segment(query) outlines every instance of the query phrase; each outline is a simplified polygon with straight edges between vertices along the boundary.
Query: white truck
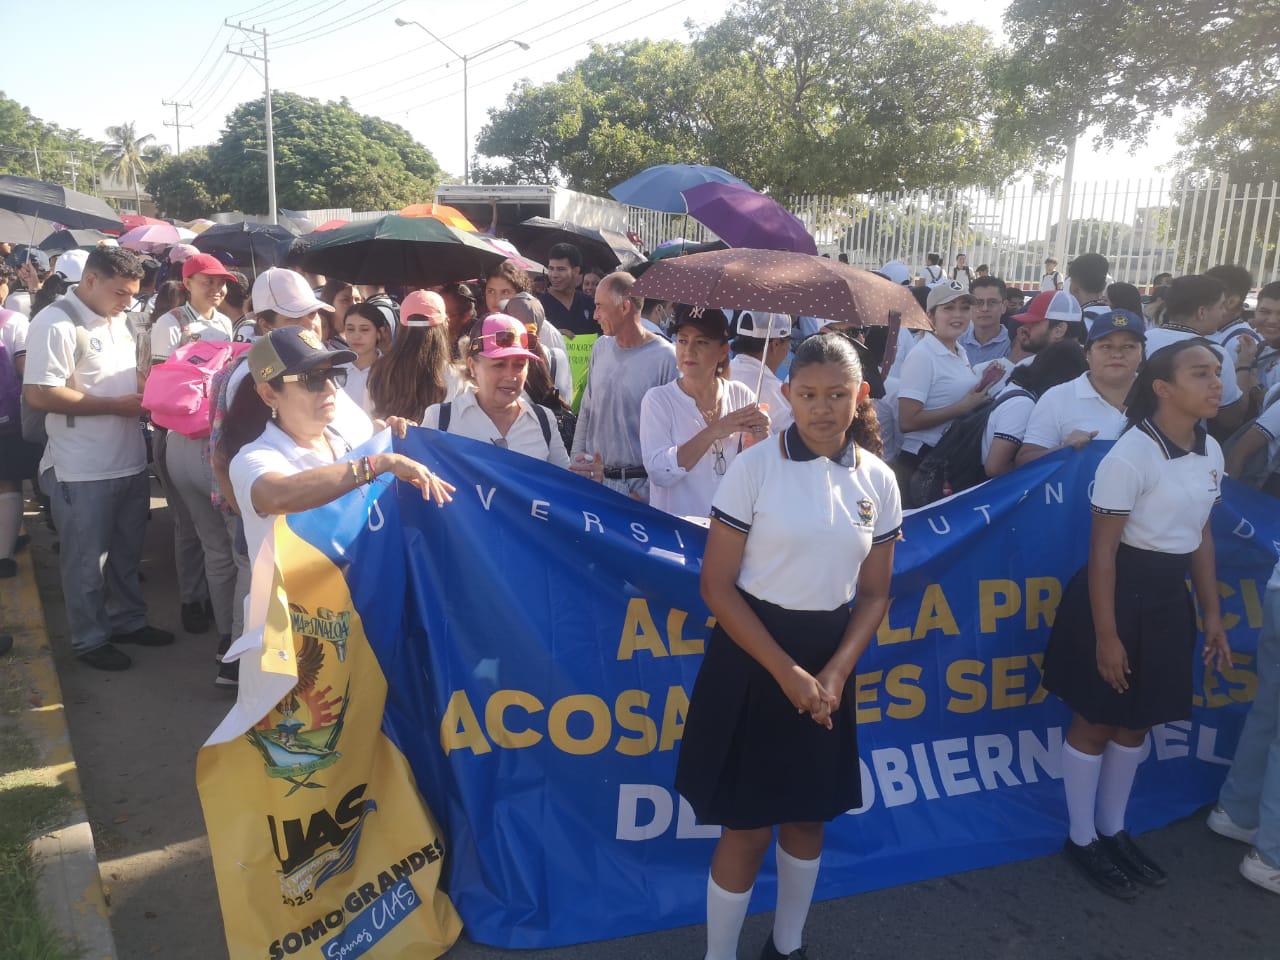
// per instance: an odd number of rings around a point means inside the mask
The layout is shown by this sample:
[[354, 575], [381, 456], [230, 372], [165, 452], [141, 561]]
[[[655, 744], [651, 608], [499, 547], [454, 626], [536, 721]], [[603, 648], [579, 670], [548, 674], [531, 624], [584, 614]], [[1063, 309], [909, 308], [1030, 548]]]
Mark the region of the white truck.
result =
[[581, 193], [563, 187], [538, 185], [513, 185], [445, 184], [438, 188], [436, 202], [453, 207], [461, 212], [481, 231], [489, 230], [492, 224], [499, 235], [503, 235], [502, 227], [514, 225], [536, 216], [571, 222], [585, 227], [610, 229], [625, 235], [628, 229], [627, 207], [614, 200]]

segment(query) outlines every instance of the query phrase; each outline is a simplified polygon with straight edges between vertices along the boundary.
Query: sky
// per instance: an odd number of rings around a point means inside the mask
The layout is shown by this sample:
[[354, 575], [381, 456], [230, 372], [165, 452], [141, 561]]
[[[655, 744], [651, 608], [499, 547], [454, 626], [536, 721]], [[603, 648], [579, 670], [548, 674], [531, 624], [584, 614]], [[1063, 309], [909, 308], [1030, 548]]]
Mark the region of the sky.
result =
[[[97, 0], [65, 0], [59, 6], [59, 21], [76, 27], [58, 31], [59, 67], [52, 66], [46, 47], [39, 43], [9, 44], [0, 89], [43, 119], [101, 138], [106, 126], [129, 121], [174, 148], [174, 109], [161, 100], [193, 104], [179, 109], [183, 147], [215, 141], [227, 114], [237, 103], [260, 96], [264, 86], [256, 65], [226, 52], [227, 45], [252, 48], [247, 35], [223, 24], [224, 19], [257, 24], [267, 31], [272, 87], [326, 100], [347, 96], [355, 108], [404, 126], [431, 151], [447, 171], [460, 176], [463, 165], [462, 70], [458, 59], [416, 26], [396, 27], [396, 18], [421, 21], [458, 53], [470, 57], [500, 43], [501, 48], [473, 59], [470, 65], [470, 133], [473, 143], [491, 108], [501, 106], [512, 85], [523, 79], [545, 83], [586, 54], [591, 39], [604, 43], [635, 39], [687, 39], [687, 20], [704, 25], [722, 16], [733, 0], [293, 0], [180, 2], [133, 17], [121, 15], [127, 5]], [[1151, 178], [1173, 155], [1178, 124], [1176, 117], [1154, 127], [1147, 144], [1131, 154], [1123, 148], [1101, 155], [1085, 143], [1077, 154], [1076, 180]], [[947, 0], [940, 22], [975, 21], [1001, 36], [1002, 3], [979, 0]], [[0, 10], [17, 6], [17, 0], [0, 0]], [[109, 76], [114, 62], [123, 75], [118, 81]], [[530, 46], [526, 52], [507, 39], [519, 39]], [[101, 64], [97, 75], [87, 64]]]

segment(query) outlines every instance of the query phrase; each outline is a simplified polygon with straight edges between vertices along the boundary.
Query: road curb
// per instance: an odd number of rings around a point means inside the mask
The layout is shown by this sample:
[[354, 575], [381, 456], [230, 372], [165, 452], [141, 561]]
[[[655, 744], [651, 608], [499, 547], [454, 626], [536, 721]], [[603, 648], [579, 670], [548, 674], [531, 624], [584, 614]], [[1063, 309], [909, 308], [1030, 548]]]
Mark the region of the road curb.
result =
[[38, 888], [41, 905], [57, 929], [80, 947], [82, 960], [116, 960], [117, 956], [91, 828], [84, 805], [78, 772], [72, 750], [61, 686], [55, 667], [33, 565], [31, 548], [17, 555], [18, 574], [0, 592], [0, 625], [15, 638], [12, 658], [24, 697], [18, 717], [19, 726], [36, 749], [39, 775], [66, 787], [71, 797], [63, 823], [34, 840], [31, 847], [39, 872]]

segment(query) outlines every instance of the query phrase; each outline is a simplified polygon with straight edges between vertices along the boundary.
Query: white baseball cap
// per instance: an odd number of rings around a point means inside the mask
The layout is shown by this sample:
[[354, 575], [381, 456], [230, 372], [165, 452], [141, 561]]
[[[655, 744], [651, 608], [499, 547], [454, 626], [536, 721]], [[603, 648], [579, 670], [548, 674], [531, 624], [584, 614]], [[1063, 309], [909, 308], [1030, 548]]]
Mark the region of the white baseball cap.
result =
[[790, 315], [749, 310], [738, 311], [734, 329], [737, 335], [765, 339], [783, 339], [791, 336], [792, 324]]
[[183, 243], [179, 243], [170, 248], [168, 256], [168, 261], [172, 264], [177, 264], [182, 263], [190, 257], [199, 254], [201, 251], [191, 244]]
[[910, 268], [900, 260], [892, 260], [887, 262], [875, 272], [896, 284], [909, 286], [912, 276]]
[[60, 254], [57, 258], [54, 266], [55, 272], [61, 275], [70, 283], [78, 283], [82, 280], [83, 269], [89, 255], [88, 251], [77, 249], [72, 249]]
[[304, 277], [292, 270], [281, 268], [271, 268], [258, 275], [254, 282], [252, 290], [252, 306], [255, 314], [268, 310], [292, 319], [306, 316], [318, 310], [334, 313], [334, 307], [318, 299]]

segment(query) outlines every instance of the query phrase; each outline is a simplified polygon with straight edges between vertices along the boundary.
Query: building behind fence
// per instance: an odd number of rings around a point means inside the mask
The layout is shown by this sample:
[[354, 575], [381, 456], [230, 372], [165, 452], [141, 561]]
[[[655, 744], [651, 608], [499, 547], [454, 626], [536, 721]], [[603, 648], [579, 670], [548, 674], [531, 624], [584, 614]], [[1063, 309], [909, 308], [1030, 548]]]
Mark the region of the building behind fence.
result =
[[[986, 263], [994, 275], [1025, 285], [1038, 286], [1046, 257], [1057, 257], [1061, 273], [1070, 259], [1084, 252], [1100, 252], [1110, 260], [1112, 278], [1145, 287], [1158, 272], [1196, 273], [1223, 262], [1247, 266], [1259, 285], [1280, 277], [1277, 249], [1280, 244], [1280, 183], [1237, 184], [1220, 175], [1205, 175], [1076, 183], [1072, 185], [1066, 229], [1062, 224], [1062, 185], [1015, 184], [999, 191], [972, 190], [906, 191], [865, 194], [842, 198], [812, 195], [789, 197], [785, 204], [814, 236], [820, 251], [834, 257], [843, 252], [852, 264], [874, 269], [890, 259], [901, 259], [917, 274], [923, 271], [927, 253], [938, 253], [949, 270], [959, 252], [967, 255], [970, 268]], [[649, 251], [665, 241], [680, 238], [696, 243], [715, 238], [692, 218], [629, 207], [629, 225]], [[366, 221], [385, 212], [307, 211], [315, 224], [334, 218]]]

